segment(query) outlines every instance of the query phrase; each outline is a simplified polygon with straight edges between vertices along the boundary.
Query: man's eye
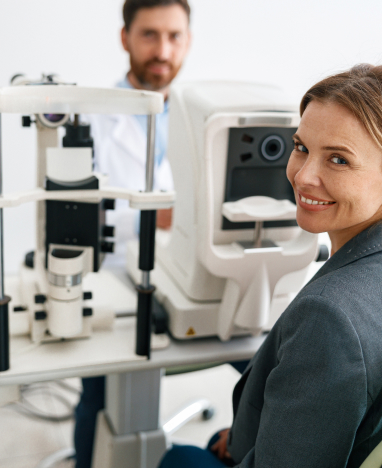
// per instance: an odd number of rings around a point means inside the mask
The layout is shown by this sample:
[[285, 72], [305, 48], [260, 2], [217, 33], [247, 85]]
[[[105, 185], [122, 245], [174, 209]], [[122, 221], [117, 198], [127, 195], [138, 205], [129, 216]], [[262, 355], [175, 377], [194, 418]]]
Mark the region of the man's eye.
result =
[[308, 149], [303, 145], [296, 142], [294, 142], [295, 148], [297, 150], [301, 152], [303, 152], [308, 153]]
[[331, 160], [334, 164], [341, 165], [346, 165], [347, 163], [348, 162], [344, 159], [338, 156], [333, 156], [331, 159]]

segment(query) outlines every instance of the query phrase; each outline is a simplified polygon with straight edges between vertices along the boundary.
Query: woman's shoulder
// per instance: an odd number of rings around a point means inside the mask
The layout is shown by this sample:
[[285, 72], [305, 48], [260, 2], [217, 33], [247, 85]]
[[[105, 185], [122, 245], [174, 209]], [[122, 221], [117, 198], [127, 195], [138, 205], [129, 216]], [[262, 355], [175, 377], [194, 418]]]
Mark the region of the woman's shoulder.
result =
[[303, 288], [283, 314], [279, 329], [284, 336], [288, 336], [297, 329], [313, 330], [316, 328], [324, 331], [331, 341], [338, 336], [351, 336], [357, 340], [364, 353], [372, 353], [376, 346], [382, 357], [382, 346], [380, 338], [382, 334], [382, 253], [364, 258], [340, 268], [332, 270], [312, 281]]
[[[318, 299], [316, 300], [325, 301], [333, 307], [343, 309], [350, 316], [354, 313], [362, 315], [362, 311], [369, 314], [377, 306], [378, 312], [382, 303], [382, 252], [378, 252], [373, 255], [361, 258], [358, 260], [327, 272], [327, 273], [313, 280], [302, 290], [298, 296], [301, 299], [310, 295], [311, 300]], [[358, 310], [360, 306], [363, 310]]]

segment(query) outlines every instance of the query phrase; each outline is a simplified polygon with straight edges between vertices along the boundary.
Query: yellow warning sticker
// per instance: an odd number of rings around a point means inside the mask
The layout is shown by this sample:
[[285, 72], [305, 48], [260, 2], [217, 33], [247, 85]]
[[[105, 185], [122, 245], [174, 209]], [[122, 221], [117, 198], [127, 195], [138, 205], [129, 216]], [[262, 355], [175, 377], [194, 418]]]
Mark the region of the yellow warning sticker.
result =
[[195, 336], [196, 334], [196, 332], [194, 328], [192, 327], [190, 327], [186, 333], [186, 336]]

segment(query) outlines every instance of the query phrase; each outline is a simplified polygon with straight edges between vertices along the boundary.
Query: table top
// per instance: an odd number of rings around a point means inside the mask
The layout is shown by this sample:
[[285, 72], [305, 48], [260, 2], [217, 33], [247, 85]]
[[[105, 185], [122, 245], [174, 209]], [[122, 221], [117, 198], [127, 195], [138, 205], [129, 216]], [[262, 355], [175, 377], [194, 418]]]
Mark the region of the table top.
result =
[[11, 338], [11, 369], [0, 374], [0, 385], [14, 385], [74, 377], [84, 377], [161, 368], [167, 368], [200, 364], [219, 363], [248, 359], [256, 353], [265, 337], [246, 337], [234, 338], [227, 342], [222, 342], [217, 338], [207, 338], [183, 341], [177, 341], [170, 339], [165, 335], [153, 335], [153, 349], [150, 360], [135, 354], [135, 317], [116, 318], [114, 329], [96, 330], [90, 338], [47, 343], [36, 346], [32, 344], [28, 336], [17, 336]]

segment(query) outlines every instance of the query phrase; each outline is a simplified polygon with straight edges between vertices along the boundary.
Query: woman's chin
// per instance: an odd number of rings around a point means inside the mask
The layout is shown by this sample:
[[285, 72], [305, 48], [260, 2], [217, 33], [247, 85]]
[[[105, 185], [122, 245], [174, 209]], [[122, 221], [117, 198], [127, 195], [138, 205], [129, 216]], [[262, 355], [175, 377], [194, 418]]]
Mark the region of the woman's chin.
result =
[[311, 220], [302, 219], [298, 215], [296, 221], [300, 228], [310, 233], [317, 234], [324, 232], [327, 232], [327, 227], [322, 225], [322, 223], [311, 222], [313, 221]]

